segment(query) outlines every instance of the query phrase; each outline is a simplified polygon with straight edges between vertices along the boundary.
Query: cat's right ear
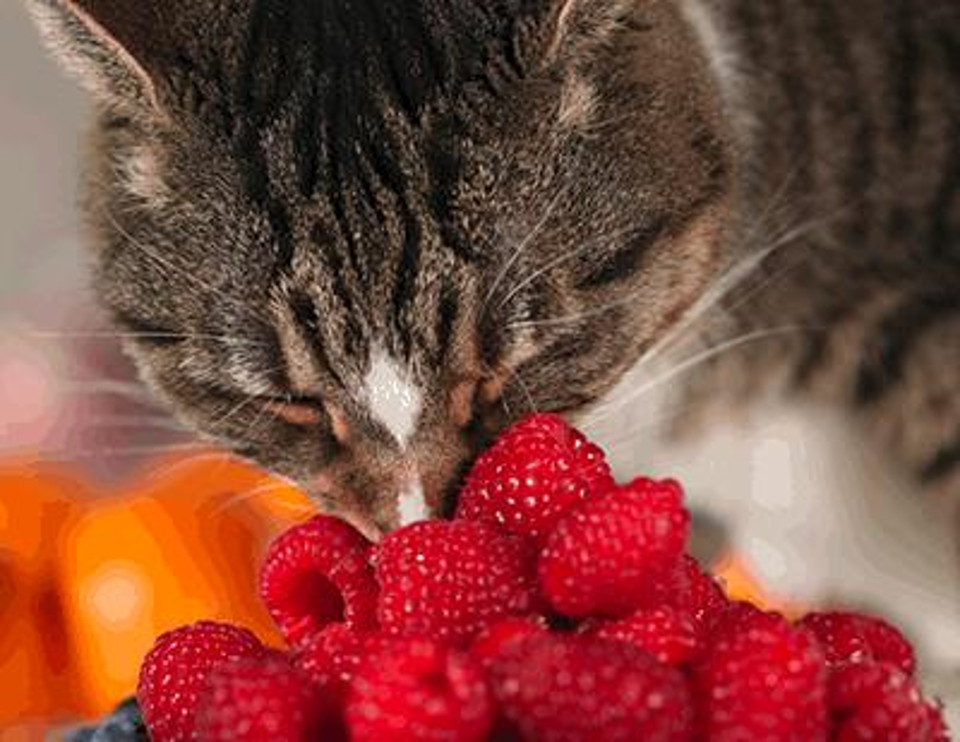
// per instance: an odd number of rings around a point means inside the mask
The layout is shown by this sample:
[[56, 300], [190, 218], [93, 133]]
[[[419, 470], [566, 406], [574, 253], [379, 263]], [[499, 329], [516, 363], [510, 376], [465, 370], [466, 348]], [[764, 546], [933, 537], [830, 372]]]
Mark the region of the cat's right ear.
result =
[[102, 104], [121, 109], [160, 110], [156, 73], [162, 57], [163, 26], [156, 17], [155, 4], [147, 0], [26, 0], [27, 7], [36, 22], [47, 45], [69, 73], [78, 79]]

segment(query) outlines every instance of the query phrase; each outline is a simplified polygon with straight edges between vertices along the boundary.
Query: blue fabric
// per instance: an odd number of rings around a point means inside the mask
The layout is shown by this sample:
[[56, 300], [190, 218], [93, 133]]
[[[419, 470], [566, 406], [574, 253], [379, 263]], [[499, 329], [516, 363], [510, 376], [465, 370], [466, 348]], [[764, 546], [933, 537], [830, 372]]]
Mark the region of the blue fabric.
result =
[[135, 699], [131, 698], [119, 705], [114, 711], [100, 726], [82, 728], [69, 733], [64, 738], [64, 742], [150, 742], [146, 731], [139, 708]]

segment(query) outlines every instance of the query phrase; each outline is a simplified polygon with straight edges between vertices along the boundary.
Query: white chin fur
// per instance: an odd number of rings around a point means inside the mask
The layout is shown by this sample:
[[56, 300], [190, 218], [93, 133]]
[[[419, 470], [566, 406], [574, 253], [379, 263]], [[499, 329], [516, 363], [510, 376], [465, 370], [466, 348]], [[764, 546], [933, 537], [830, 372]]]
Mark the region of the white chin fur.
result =
[[429, 519], [430, 515], [421, 481], [418, 477], [401, 492], [398, 499], [399, 525], [403, 527], [420, 521]]

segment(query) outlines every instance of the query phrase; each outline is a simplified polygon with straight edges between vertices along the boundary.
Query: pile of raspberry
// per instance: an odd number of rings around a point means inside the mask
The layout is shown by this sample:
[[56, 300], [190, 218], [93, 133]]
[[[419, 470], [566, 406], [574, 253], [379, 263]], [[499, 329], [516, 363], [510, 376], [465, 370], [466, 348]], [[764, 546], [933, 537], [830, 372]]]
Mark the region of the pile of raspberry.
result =
[[678, 483], [642, 478], [616, 485], [601, 450], [556, 416], [536, 415], [508, 430], [477, 462], [466, 479], [455, 519], [411, 524], [372, 544], [345, 522], [321, 515], [285, 533], [271, 546], [262, 572], [261, 595], [288, 643], [287, 652], [268, 648], [245, 628], [205, 621], [161, 635], [143, 662], [137, 695], [153, 742], [241, 740], [393, 742], [408, 741], [474, 741], [760, 740], [875, 740], [921, 742], [949, 739], [940, 708], [920, 694], [913, 649], [897, 629], [879, 618], [844, 612], [812, 613], [797, 622], [727, 598], [721, 586], [685, 551], [691, 522]]

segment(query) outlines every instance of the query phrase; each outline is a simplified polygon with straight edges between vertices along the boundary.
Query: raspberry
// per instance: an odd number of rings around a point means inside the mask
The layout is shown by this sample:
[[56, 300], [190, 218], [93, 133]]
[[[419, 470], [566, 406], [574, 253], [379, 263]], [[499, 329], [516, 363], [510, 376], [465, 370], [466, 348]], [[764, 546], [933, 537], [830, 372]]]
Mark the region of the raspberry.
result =
[[541, 617], [518, 617], [504, 619], [487, 627], [475, 639], [470, 648], [471, 654], [485, 664], [496, 659], [507, 645], [515, 641], [533, 635], [546, 633], [548, 629], [546, 621]]
[[228, 624], [203, 621], [162, 634], [145, 658], [140, 669], [137, 696], [151, 739], [155, 742], [176, 742], [194, 739], [197, 700], [202, 692], [208, 677], [214, 668], [224, 663], [263, 656], [267, 650], [254, 634], [245, 629]]
[[949, 729], [947, 727], [943, 706], [938, 702], [927, 702], [927, 716], [929, 725], [928, 742], [950, 742], [951, 738]]
[[500, 703], [502, 714], [524, 738], [544, 742], [577, 742], [631, 740], [689, 740], [691, 735], [692, 707], [685, 683], [678, 670], [658, 663], [646, 653], [627, 644], [581, 635], [542, 634], [529, 636], [503, 646], [501, 653], [489, 667], [494, 695]]
[[807, 632], [792, 626], [783, 617], [758, 612], [752, 615], [740, 617], [739, 623], [727, 626], [737, 631], [721, 631], [694, 671], [700, 736], [713, 742], [731, 740], [782, 741], [810, 742], [827, 739], [826, 670], [824, 657], [814, 637]]
[[371, 632], [353, 630], [345, 624], [331, 624], [312, 636], [294, 654], [293, 663], [315, 683], [326, 687], [331, 694], [343, 698], [350, 683], [361, 661], [379, 635]]
[[618, 617], [627, 615], [638, 609], [666, 602], [672, 574], [681, 568], [681, 556], [689, 531], [690, 518], [682, 503], [682, 489], [672, 479], [661, 482], [640, 478], [624, 487], [613, 490], [602, 500], [584, 504], [561, 520], [547, 540], [538, 564], [541, 590], [554, 608], [565, 615], [576, 617], [595, 615]]
[[292, 646], [297, 647], [326, 625], [341, 621], [352, 627], [363, 629], [375, 626], [377, 587], [368, 561], [370, 544], [362, 535], [345, 522], [326, 516], [317, 516], [301, 525], [290, 529], [276, 540], [269, 549], [261, 574], [260, 586], [262, 598], [284, 636]]
[[685, 664], [694, 660], [703, 649], [697, 625], [692, 616], [681, 610], [665, 606], [641, 610], [622, 620], [598, 622], [589, 627], [586, 633], [602, 638], [620, 641], [634, 645], [656, 657], [662, 663], [673, 665]]
[[887, 742], [931, 742], [948, 739], [941, 710], [923, 698], [913, 680], [896, 666], [888, 663], [855, 662], [835, 669], [831, 676], [829, 698], [835, 731], [834, 739], [844, 742], [854, 742], [860, 740], [883, 740]]
[[535, 606], [535, 588], [533, 555], [522, 540], [498, 531], [488, 523], [469, 521], [423, 521], [390, 533], [376, 549], [376, 575], [381, 591], [377, 614], [383, 629], [389, 633], [413, 636], [428, 636], [458, 642], [467, 642], [490, 623], [508, 616], [530, 614]]
[[896, 627], [882, 619], [857, 613], [839, 612], [810, 613], [800, 621], [800, 625], [810, 630], [817, 638], [825, 652], [829, 666], [833, 666], [849, 662], [876, 660], [893, 664], [909, 676], [914, 676], [916, 671], [916, 661], [913, 648]]
[[730, 603], [721, 586], [715, 579], [703, 570], [695, 558], [685, 554], [682, 561], [682, 573], [685, 579], [685, 586], [679, 586], [677, 593], [668, 601], [672, 605], [688, 609], [704, 634], [709, 634], [723, 615]]
[[494, 719], [493, 707], [482, 669], [470, 656], [436, 641], [421, 638], [407, 639], [396, 638], [387, 641], [361, 663], [348, 696], [346, 715], [351, 741], [356, 742], [407, 742], [411, 740], [455, 742], [473, 742], [485, 739]]
[[346, 740], [336, 705], [324, 695], [320, 686], [314, 685], [304, 673], [294, 668], [282, 657], [268, 656], [220, 665], [211, 673], [197, 709], [197, 738], [206, 742], [259, 742], [263, 740], [282, 740], [286, 742], [309, 742], [313, 740]]
[[468, 475], [460, 496], [456, 518], [472, 520], [491, 520], [509, 532], [530, 538], [540, 545], [561, 517], [574, 506], [602, 494], [615, 485], [601, 450], [558, 416], [541, 414], [530, 417], [507, 430], [490, 449], [479, 457]]
[[715, 617], [712, 630], [706, 635], [708, 645], [712, 645], [724, 638], [730, 638], [744, 631], [756, 622], [760, 622], [772, 618], [780, 619], [777, 614], [765, 612], [753, 604], [746, 601], [732, 601], [726, 606], [725, 610]]

